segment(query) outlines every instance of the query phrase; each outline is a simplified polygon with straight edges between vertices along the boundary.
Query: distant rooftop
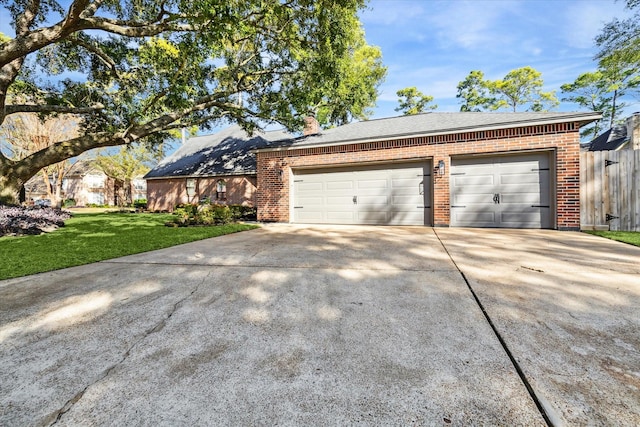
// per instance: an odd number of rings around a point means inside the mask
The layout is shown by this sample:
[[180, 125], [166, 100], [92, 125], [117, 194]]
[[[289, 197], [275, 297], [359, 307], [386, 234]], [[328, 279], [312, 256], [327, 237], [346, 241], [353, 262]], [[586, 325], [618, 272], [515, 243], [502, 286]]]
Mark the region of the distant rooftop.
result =
[[239, 126], [235, 125], [214, 134], [196, 137], [189, 139], [171, 155], [162, 161], [145, 176], [146, 179], [155, 178], [189, 176], [206, 176], [252, 174], [256, 174], [256, 156], [249, 151], [268, 146], [274, 141], [293, 137], [283, 131], [255, 132], [250, 136]]
[[627, 134], [627, 125], [617, 125], [607, 130], [591, 141], [588, 150], [591, 151], [611, 151], [619, 149], [629, 141], [629, 138]]

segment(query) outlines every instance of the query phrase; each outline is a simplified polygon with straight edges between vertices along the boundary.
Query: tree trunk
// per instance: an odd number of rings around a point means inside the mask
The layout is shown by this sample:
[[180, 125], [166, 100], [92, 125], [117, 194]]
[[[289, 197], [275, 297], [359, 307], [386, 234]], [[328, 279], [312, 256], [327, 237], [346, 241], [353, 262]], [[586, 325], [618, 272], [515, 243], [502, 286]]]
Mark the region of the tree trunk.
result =
[[19, 204], [19, 199], [20, 191], [23, 185], [23, 181], [11, 176], [8, 176], [4, 174], [0, 166], [0, 204]]
[[125, 179], [123, 183], [123, 187], [125, 200], [125, 204], [128, 206], [132, 204], [133, 203], [132, 198], [132, 191], [131, 193], [132, 181], [129, 179]]

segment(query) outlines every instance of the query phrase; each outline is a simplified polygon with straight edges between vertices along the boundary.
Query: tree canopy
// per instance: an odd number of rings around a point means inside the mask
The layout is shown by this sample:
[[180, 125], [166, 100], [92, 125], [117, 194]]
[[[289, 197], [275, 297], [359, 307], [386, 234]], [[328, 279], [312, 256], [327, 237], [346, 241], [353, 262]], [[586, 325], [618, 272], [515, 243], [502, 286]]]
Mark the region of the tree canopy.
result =
[[456, 97], [464, 100], [459, 111], [466, 112], [478, 112], [488, 109], [495, 103], [495, 99], [490, 96], [487, 82], [484, 77], [484, 73], [478, 70], [474, 70], [462, 81], [457, 86], [458, 91]]
[[[89, 149], [128, 144], [143, 139], [148, 143], [161, 142], [172, 129], [191, 126], [210, 127], [222, 120], [238, 123], [250, 131], [264, 123], [278, 122], [290, 130], [297, 130], [308, 111], [321, 111], [326, 124], [346, 122], [351, 118], [364, 118], [375, 103], [377, 87], [385, 73], [378, 49], [367, 46], [357, 13], [366, 0], [206, 0], [194, 2], [170, 0], [107, 0], [103, 1], [73, 0], [65, 10], [60, 3], [52, 0], [0, 1], [11, 14], [15, 37], [3, 37], [0, 46], [0, 125], [8, 115], [21, 112], [81, 114], [81, 136], [54, 144], [19, 160], [10, 159], [0, 154], [0, 196], [12, 196], [23, 182], [43, 167], [75, 156]], [[45, 75], [55, 75], [53, 79], [42, 81]]]
[[528, 66], [509, 71], [503, 79], [493, 81], [484, 79], [484, 74], [480, 71], [472, 71], [466, 79], [459, 83], [457, 97], [462, 99], [461, 111], [472, 111], [495, 110], [507, 108], [515, 112], [520, 108], [524, 108], [528, 111], [546, 111], [556, 107], [559, 103], [554, 92], [543, 92], [542, 88], [544, 83], [540, 72]]
[[434, 110], [438, 108], [437, 104], [429, 104], [435, 99], [431, 96], [424, 94], [415, 87], [406, 87], [408, 88], [401, 89], [396, 92], [398, 99], [399, 106], [395, 110], [403, 113], [403, 115], [412, 115], [422, 113], [426, 110]]

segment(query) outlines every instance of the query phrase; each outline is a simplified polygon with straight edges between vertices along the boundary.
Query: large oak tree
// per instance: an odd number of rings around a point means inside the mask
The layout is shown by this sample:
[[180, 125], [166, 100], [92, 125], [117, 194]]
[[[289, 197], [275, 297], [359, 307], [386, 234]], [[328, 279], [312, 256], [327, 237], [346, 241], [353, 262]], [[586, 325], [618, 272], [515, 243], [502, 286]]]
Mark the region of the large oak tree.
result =
[[[15, 36], [0, 41], [0, 127], [6, 116], [22, 112], [82, 114], [81, 136], [53, 144], [17, 160], [0, 153], [0, 198], [14, 200], [21, 185], [43, 167], [78, 155], [90, 149], [129, 144], [142, 139], [147, 143], [160, 142], [174, 129], [197, 125], [205, 128], [223, 120], [239, 123], [249, 130], [270, 122], [278, 122], [295, 131], [309, 111], [320, 111], [327, 121], [339, 123], [350, 118], [365, 118], [369, 107], [375, 104], [376, 89], [385, 73], [379, 53], [367, 46], [357, 13], [366, 0], [146, 0], [73, 0], [66, 10], [53, 0], [0, 0], [11, 15]], [[57, 77], [42, 80], [48, 73]], [[347, 66], [360, 61], [358, 67]]]

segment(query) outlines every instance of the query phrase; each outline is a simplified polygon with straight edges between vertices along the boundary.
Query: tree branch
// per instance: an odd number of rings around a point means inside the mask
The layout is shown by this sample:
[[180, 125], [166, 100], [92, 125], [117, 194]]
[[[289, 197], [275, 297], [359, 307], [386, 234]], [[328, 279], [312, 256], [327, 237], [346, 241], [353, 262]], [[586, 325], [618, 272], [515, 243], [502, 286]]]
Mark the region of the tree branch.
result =
[[131, 37], [145, 37], [154, 36], [166, 31], [177, 31], [181, 32], [198, 30], [198, 27], [187, 24], [174, 22], [175, 18], [171, 17], [160, 22], [142, 23], [131, 21], [124, 21], [99, 17], [84, 18], [82, 22], [83, 29], [103, 30], [110, 33]]
[[[131, 37], [141, 37], [154, 36], [166, 31], [197, 31], [200, 27], [174, 22], [176, 20], [183, 17], [176, 15], [172, 16], [160, 22], [144, 22], [126, 21], [90, 16], [96, 11], [88, 12], [92, 9], [87, 9], [81, 13], [79, 18], [75, 20], [69, 20], [67, 16], [61, 21], [49, 27], [42, 28], [32, 31], [27, 31], [1, 45], [0, 52], [0, 66], [3, 66], [18, 58], [22, 58], [31, 53], [35, 52], [44, 47], [57, 42], [76, 32], [84, 30], [101, 30], [111, 33]], [[95, 7], [96, 2], [87, 7]]]
[[120, 77], [115, 61], [101, 49], [96, 45], [81, 39], [80, 37], [73, 37], [69, 39], [73, 43], [84, 48], [91, 53], [95, 54], [99, 58], [110, 68], [112, 73], [115, 78], [119, 79]]
[[105, 105], [99, 104], [89, 107], [73, 107], [54, 105], [44, 105], [22, 104], [17, 104], [15, 105], [6, 105], [4, 109], [4, 114], [7, 115], [19, 113], [57, 113], [80, 114], [87, 114], [94, 113], [103, 109]]

